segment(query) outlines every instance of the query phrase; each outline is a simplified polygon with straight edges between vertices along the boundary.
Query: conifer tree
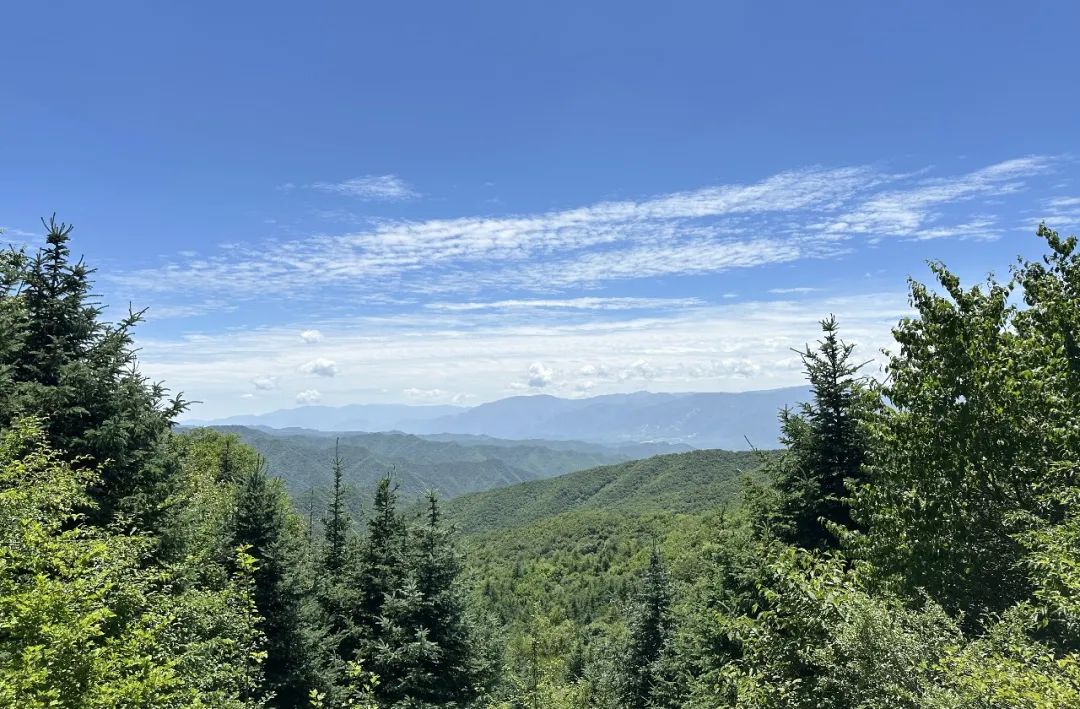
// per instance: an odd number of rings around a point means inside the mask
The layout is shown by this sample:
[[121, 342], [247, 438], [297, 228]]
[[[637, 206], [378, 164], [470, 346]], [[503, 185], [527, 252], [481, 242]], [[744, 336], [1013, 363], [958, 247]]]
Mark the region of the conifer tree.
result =
[[416, 587], [420, 600], [418, 612], [413, 620], [418, 630], [438, 650], [421, 658], [419, 677], [426, 679], [412, 691], [414, 697], [433, 704], [457, 703], [467, 705], [474, 700], [490, 678], [490, 668], [486, 663], [486, 650], [467, 614], [467, 603], [458, 579], [462, 569], [462, 561], [453, 541], [453, 531], [443, 523], [438, 501], [434, 493], [429, 491], [423, 522], [412, 531], [412, 564]]
[[346, 507], [347, 487], [344, 480], [344, 463], [340, 455], [339, 445], [335, 441], [335, 452], [332, 464], [332, 486], [326, 513], [322, 520], [323, 545], [319, 559], [321, 572], [315, 582], [315, 593], [321, 613], [321, 623], [326, 633], [322, 672], [324, 689], [330, 702], [342, 703], [348, 691], [346, 685], [349, 665], [355, 660], [358, 630], [355, 623], [356, 609], [360, 601], [360, 585], [352, 567], [357, 555], [354, 548], [355, 542], [351, 533], [352, 519]]
[[628, 623], [629, 629], [623, 669], [624, 674], [622, 692], [625, 705], [635, 707], [656, 707], [673, 706], [670, 699], [675, 689], [671, 686], [672, 674], [671, 662], [673, 625], [671, 608], [672, 594], [667, 574], [658, 548], [654, 546], [637, 601]]
[[318, 633], [310, 603], [310, 568], [305, 553], [306, 546], [299, 534], [299, 523], [291, 509], [287, 495], [279, 480], [268, 478], [262, 459], [240, 481], [236, 495], [235, 513], [232, 525], [233, 546], [246, 547], [256, 563], [253, 578], [253, 600], [261, 620], [260, 627], [265, 637], [265, 650], [263, 694], [273, 695], [273, 706], [292, 707], [301, 705], [316, 684], [316, 644]]
[[87, 466], [100, 465], [100, 481], [92, 489], [97, 522], [106, 522], [118, 512], [136, 516], [144, 527], [156, 527], [176, 472], [177, 460], [168, 454], [166, 443], [173, 420], [186, 406], [180, 398], [168, 399], [164, 386], [150, 383], [138, 372], [131, 331], [142, 319], [143, 311], [133, 311], [114, 325], [101, 321], [102, 309], [92, 300], [90, 270], [82, 261], [71, 262], [69, 243], [72, 227], [52, 219], [44, 223], [48, 231], [45, 246], [32, 257], [11, 251], [4, 257], [0, 286], [0, 380], [6, 380], [0, 391], [0, 426], [9, 426], [15, 415], [41, 416], [50, 444]]
[[380, 480], [377, 486], [367, 527], [367, 536], [357, 550], [355, 563], [350, 566], [346, 582], [356, 595], [351, 613], [352, 635], [346, 643], [358, 656], [345, 659], [359, 659], [380, 677], [380, 692], [392, 691], [395, 680], [394, 658], [386, 652], [386, 638], [391, 632], [386, 623], [387, 603], [405, 591], [407, 572], [405, 523], [396, 509], [396, 489], [388, 475]]
[[857, 374], [862, 365], [851, 362], [854, 346], [839, 339], [837, 321], [831, 316], [820, 323], [824, 334], [816, 349], [808, 347], [800, 353], [811, 388], [812, 401], [804, 404], [797, 411], [785, 410], [781, 413], [783, 441], [787, 449], [786, 454], [778, 460], [774, 474], [780, 497], [778, 509], [780, 535], [783, 540], [807, 548], [825, 549], [837, 547], [836, 528], [853, 528], [849, 500], [852, 486], [864, 477], [862, 468], [868, 445], [862, 426], [862, 415], [866, 406], [866, 386]]
[[330, 574], [337, 577], [345, 566], [347, 545], [351, 524], [351, 520], [345, 505], [346, 487], [344, 481], [344, 466], [339, 450], [339, 445], [336, 440], [334, 458], [332, 464], [332, 474], [333, 478], [331, 496], [326, 516], [323, 520], [325, 547], [325, 567]]

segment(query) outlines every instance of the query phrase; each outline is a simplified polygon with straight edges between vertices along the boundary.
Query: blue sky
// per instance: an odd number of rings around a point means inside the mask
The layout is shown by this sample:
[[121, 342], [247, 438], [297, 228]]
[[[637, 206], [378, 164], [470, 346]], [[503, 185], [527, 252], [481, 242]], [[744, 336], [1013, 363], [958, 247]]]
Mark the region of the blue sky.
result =
[[1080, 62], [1074, 48], [1080, 13], [1076, 3], [504, 3], [144, 3], [22, 3], [7, 9], [0, 62], [0, 222], [9, 241], [35, 243], [42, 214], [75, 223], [75, 248], [99, 268], [98, 291], [113, 308], [151, 307], [139, 336], [144, 370], [202, 403], [191, 414], [200, 418], [319, 402], [476, 403], [523, 392], [576, 396], [632, 390], [745, 390], [798, 383], [800, 367], [789, 349], [815, 336], [815, 321], [831, 311], [868, 355], [889, 343], [888, 326], [906, 311], [905, 278], [926, 276], [926, 259], [941, 259], [968, 279], [1006, 270], [1017, 254], [1037, 255], [1034, 229], [1041, 218], [1067, 232], [1080, 224]]

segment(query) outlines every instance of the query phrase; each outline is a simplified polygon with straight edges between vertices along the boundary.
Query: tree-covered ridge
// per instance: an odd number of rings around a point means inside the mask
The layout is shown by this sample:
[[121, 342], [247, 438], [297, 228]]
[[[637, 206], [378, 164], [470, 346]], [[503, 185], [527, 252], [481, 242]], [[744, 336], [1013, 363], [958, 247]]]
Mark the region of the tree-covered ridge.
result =
[[576, 510], [602, 510], [627, 515], [653, 512], [692, 513], [723, 507], [737, 497], [741, 476], [758, 468], [761, 462], [759, 453], [715, 450], [703, 450], [653, 457], [647, 459], [589, 469], [551, 478], [459, 497], [447, 503], [447, 515], [465, 532], [487, 531], [522, 526], [540, 519]]
[[[362, 516], [351, 513], [343, 450], [325, 463], [329, 495], [304, 509], [255, 451], [233, 436], [207, 429], [176, 433], [171, 424], [183, 404], [140, 376], [130, 334], [138, 316], [110, 326], [92, 302], [88, 268], [68, 258], [69, 227], [53, 222], [41, 253], [5, 252], [0, 259], [0, 687], [0, 703], [22, 707], [609, 707], [926, 707], [937, 708], [1080, 706], [1080, 255], [1076, 240], [1039, 227], [1048, 254], [1040, 261], [1015, 263], [1009, 279], [966, 288], [944, 265], [934, 264], [935, 286], [911, 283], [912, 315], [898, 324], [882, 381], [862, 377], [858, 352], [832, 317], [823, 320], [821, 340], [801, 351], [812, 396], [801, 408], [780, 412], [783, 451], [763, 455], [703, 451], [606, 466], [461, 498], [445, 507], [431, 494], [422, 506], [407, 505], [394, 478], [382, 475]], [[460, 543], [452, 519], [469, 533]]]
[[551, 476], [604, 464], [627, 460], [627, 456], [599, 446], [582, 445], [577, 447], [502, 441], [497, 444], [473, 442], [467, 445], [454, 440], [432, 440], [419, 436], [397, 433], [345, 433], [334, 435], [316, 433], [269, 432], [242, 426], [214, 427], [220, 431], [237, 435], [240, 440], [256, 449], [267, 459], [268, 472], [283, 479], [292, 493], [299, 496], [313, 488], [324, 490], [330, 483], [329, 462], [336, 446], [342, 456], [346, 481], [354, 490], [369, 496], [385, 473], [392, 471], [403, 496], [410, 499], [423, 496], [426, 491], [434, 489], [444, 498]]

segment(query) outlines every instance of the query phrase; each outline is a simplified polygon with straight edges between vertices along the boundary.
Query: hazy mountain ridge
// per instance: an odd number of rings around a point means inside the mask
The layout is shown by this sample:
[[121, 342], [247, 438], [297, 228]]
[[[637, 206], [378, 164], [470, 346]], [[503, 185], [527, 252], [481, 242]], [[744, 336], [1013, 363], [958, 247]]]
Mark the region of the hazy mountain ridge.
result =
[[262, 426], [274, 428], [297, 428], [327, 431], [395, 431], [415, 432], [408, 429], [423, 421], [447, 416], [466, 411], [466, 407], [442, 405], [372, 404], [353, 404], [338, 407], [328, 406], [304, 406], [278, 410], [262, 414], [244, 414], [218, 419], [194, 419], [183, 423], [190, 426], [224, 426], [229, 425], [252, 426]]
[[551, 397], [516, 397], [478, 406], [462, 413], [426, 421], [429, 432], [485, 433], [504, 438], [535, 437], [549, 439], [576, 438], [606, 443], [661, 441], [681, 443], [698, 448], [722, 448], [730, 450], [745, 450], [751, 446], [769, 448], [775, 446], [779, 433], [778, 410], [804, 400], [808, 393], [804, 386], [779, 389], [736, 393], [691, 393], [657, 394], [647, 392], [607, 395], [577, 400], [568, 400]]
[[[618, 447], [643, 443], [667, 443], [696, 448], [720, 448], [731, 450], [774, 447], [779, 434], [778, 411], [808, 398], [806, 386], [736, 393], [651, 393], [613, 394], [580, 399], [564, 399], [548, 395], [511, 397], [469, 408], [446, 406], [369, 405], [300, 407], [256, 415], [190, 423], [194, 425], [233, 425], [291, 427], [329, 431], [391, 431], [430, 436], [459, 435], [521, 441], [580, 441]], [[645, 449], [630, 458], [667, 451]], [[473, 445], [462, 439], [454, 442]]]
[[464, 443], [456, 440], [436, 440], [405, 433], [341, 433], [271, 430], [242, 426], [213, 426], [216, 430], [236, 434], [240, 440], [256, 449], [265, 459], [269, 472], [284, 479], [294, 495], [312, 488], [323, 488], [329, 483], [336, 439], [343, 462], [347, 482], [362, 493], [367, 492], [385, 473], [392, 472], [404, 496], [410, 497], [434, 488], [445, 498], [631, 459], [632, 455], [590, 444], [561, 442], [549, 447], [540, 442], [489, 441]]

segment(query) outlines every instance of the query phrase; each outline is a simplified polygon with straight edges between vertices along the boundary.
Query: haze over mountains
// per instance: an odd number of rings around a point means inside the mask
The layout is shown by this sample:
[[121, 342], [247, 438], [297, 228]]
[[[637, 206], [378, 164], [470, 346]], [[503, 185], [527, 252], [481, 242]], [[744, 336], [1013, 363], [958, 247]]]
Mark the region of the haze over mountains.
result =
[[396, 431], [415, 434], [462, 434], [507, 439], [577, 440], [617, 446], [647, 442], [664, 442], [702, 448], [746, 449], [750, 447], [774, 448], [779, 434], [778, 410], [804, 401], [809, 393], [805, 386], [776, 389], [735, 393], [650, 393], [614, 394], [578, 399], [566, 399], [545, 395], [511, 397], [473, 407], [389, 405], [307, 406], [256, 415], [245, 415], [210, 421], [189, 421], [190, 425], [236, 425], [281, 428], [293, 427], [326, 431]]
[[229, 425], [213, 427], [222, 432], [236, 434], [240, 440], [256, 449], [264, 457], [268, 473], [282, 478], [294, 495], [301, 495], [312, 488], [324, 489], [330, 485], [332, 464], [336, 449], [341, 458], [346, 483], [363, 497], [389, 472], [393, 475], [404, 498], [411, 499], [433, 488], [444, 498], [555, 476], [596, 466], [607, 465], [685, 449], [681, 446], [663, 443], [613, 447], [570, 441], [507, 441], [483, 437], [448, 434], [429, 437], [397, 432], [367, 433], [331, 433], [300, 429], [283, 430]]

